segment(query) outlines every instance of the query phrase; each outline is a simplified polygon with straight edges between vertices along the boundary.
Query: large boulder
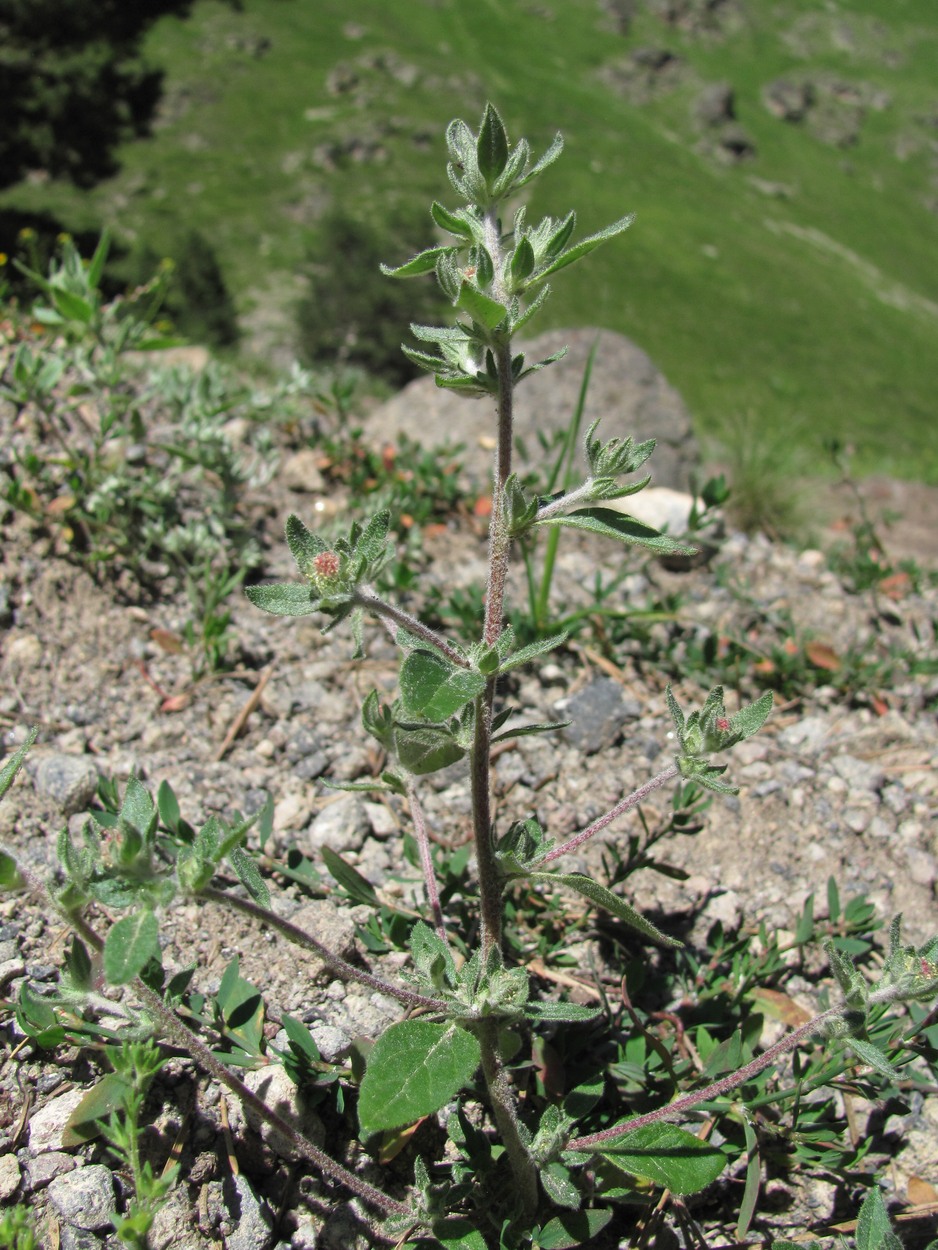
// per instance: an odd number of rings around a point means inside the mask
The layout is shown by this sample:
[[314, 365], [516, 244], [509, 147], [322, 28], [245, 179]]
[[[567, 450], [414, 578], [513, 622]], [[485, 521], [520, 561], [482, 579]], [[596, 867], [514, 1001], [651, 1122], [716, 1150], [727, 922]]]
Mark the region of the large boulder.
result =
[[[549, 438], [567, 429], [575, 409], [588, 356], [595, 341], [598, 345], [587, 396], [582, 432], [597, 418], [603, 418], [599, 433], [604, 439], [632, 436], [637, 442], [654, 436], [658, 445], [648, 465], [655, 484], [685, 490], [700, 459], [688, 412], [681, 398], [648, 357], [627, 338], [610, 330], [581, 329], [550, 331], [521, 346], [528, 364], [544, 358], [567, 346], [565, 358], [522, 381], [515, 395], [515, 433], [537, 464], [541, 460], [538, 432]], [[495, 430], [494, 403], [486, 399], [469, 399], [437, 386], [429, 375], [415, 381], [369, 415], [365, 423], [365, 434], [375, 445], [392, 444], [403, 435], [426, 447], [460, 443], [466, 448], [461, 457], [468, 472], [482, 482], [491, 472]], [[515, 466], [523, 470], [527, 462], [521, 461]]]

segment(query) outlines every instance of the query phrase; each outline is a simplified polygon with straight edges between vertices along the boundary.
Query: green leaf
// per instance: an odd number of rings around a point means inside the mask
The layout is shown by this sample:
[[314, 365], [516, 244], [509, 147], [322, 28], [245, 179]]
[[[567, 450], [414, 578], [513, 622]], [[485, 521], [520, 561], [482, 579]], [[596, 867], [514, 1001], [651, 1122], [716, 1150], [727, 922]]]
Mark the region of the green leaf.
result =
[[431, 723], [438, 724], [448, 720], [485, 689], [486, 678], [476, 670], [457, 667], [435, 653], [427, 650], [414, 650], [406, 657], [400, 671], [400, 686], [403, 709], [408, 716], [425, 719]]
[[7, 891], [16, 891], [24, 888], [26, 882], [19, 869], [13, 856], [4, 851], [0, 851], [0, 890]]
[[306, 576], [316, 557], [328, 549], [324, 541], [309, 530], [296, 514], [290, 514], [287, 519], [285, 529], [286, 538], [290, 551], [302, 574]]
[[553, 1022], [557, 1021], [570, 1022], [586, 1022], [594, 1019], [601, 1014], [601, 1008], [587, 1006], [566, 1002], [540, 1002], [528, 1001], [524, 1007], [524, 1016], [534, 1021]]
[[440, 228], [463, 239], [470, 240], [474, 238], [474, 232], [471, 224], [463, 214], [451, 212], [438, 202], [434, 201], [430, 211], [434, 221]]
[[857, 1250], [901, 1250], [901, 1243], [891, 1227], [884, 1199], [881, 1190], [874, 1184], [861, 1206], [857, 1221], [855, 1238]]
[[5, 794], [12, 784], [15, 777], [23, 763], [28, 751], [35, 741], [39, 730], [34, 727], [28, 731], [27, 738], [0, 770], [0, 799]]
[[491, 188], [504, 169], [508, 160], [509, 148], [507, 133], [499, 115], [491, 103], [487, 103], [485, 109], [476, 145], [477, 160], [479, 172]]
[[466, 752], [447, 728], [433, 724], [407, 723], [395, 722], [393, 728], [393, 748], [402, 767], [409, 773], [420, 776], [442, 769], [462, 758]]
[[398, 278], [407, 278], [421, 275], [434, 271], [438, 261], [441, 257], [451, 255], [455, 249], [448, 247], [434, 247], [421, 252], [404, 264], [398, 267], [390, 267], [384, 264], [380, 265], [381, 272], [386, 276]]
[[859, 1059], [890, 1080], [895, 1080], [899, 1074], [896, 1069], [883, 1053], [870, 1042], [854, 1037], [848, 1037], [846, 1043]]
[[486, 1250], [486, 1243], [482, 1235], [467, 1219], [456, 1217], [433, 1222], [432, 1229], [433, 1237], [447, 1250]]
[[512, 255], [509, 270], [514, 288], [522, 283], [534, 271], [536, 260], [533, 248], [528, 238], [522, 238], [516, 247]]
[[610, 509], [590, 508], [538, 521], [538, 525], [560, 525], [585, 530], [632, 545], [637, 545], [659, 553], [670, 554], [691, 555], [696, 553], [696, 548], [685, 546], [633, 518]]
[[563, 138], [559, 131], [555, 136], [550, 146], [544, 154], [516, 185], [515, 190], [520, 188], [542, 173], [546, 168], [557, 160], [563, 149]]
[[566, 727], [572, 723], [571, 721], [561, 721], [559, 722], [549, 722], [532, 724], [509, 728], [493, 737], [492, 744], [507, 740], [511, 740], [525, 736], [555, 732]]
[[766, 691], [758, 700], [742, 708], [730, 720], [730, 732], [742, 739], [748, 738], [756, 733], [764, 724], [773, 707], [773, 696], [771, 691]]
[[539, 280], [577, 261], [602, 244], [628, 228], [634, 220], [634, 214], [629, 214], [603, 230], [582, 240], [560, 255], [537, 274]]
[[533, 643], [508, 656], [500, 665], [499, 672], [504, 673], [521, 666], [542, 655], [562, 645], [569, 636], [568, 632], [562, 633]]
[[264, 1002], [261, 993], [249, 982], [240, 976], [239, 959], [236, 955], [227, 965], [214, 999], [223, 1019], [226, 1031], [233, 1042], [250, 1056], [258, 1056], [264, 1052]]
[[65, 1149], [70, 1149], [83, 1145], [101, 1133], [101, 1121], [107, 1121], [113, 1112], [118, 1112], [126, 1107], [132, 1089], [126, 1077], [115, 1072], [110, 1072], [94, 1085], [80, 1101], [69, 1117], [62, 1134], [62, 1144]]
[[321, 1054], [308, 1028], [298, 1019], [287, 1013], [283, 1013], [281, 1023], [291, 1046], [311, 1063], [317, 1063], [321, 1061]]
[[369, 564], [377, 560], [382, 554], [386, 545], [390, 524], [390, 511], [382, 510], [371, 517], [355, 543], [355, 555], [363, 559]]
[[442, 1107], [471, 1080], [480, 1062], [480, 1045], [470, 1033], [454, 1024], [435, 1024], [419, 1020], [409, 1020], [391, 1026], [377, 1040], [368, 1057], [366, 1073], [361, 1085], [358, 1110], [362, 1136], [412, 1123]]
[[616, 1168], [627, 1173], [656, 1183], [679, 1195], [697, 1193], [713, 1182], [723, 1171], [727, 1161], [722, 1151], [679, 1127], [669, 1124], [654, 1124], [624, 1135], [611, 1143], [605, 1143], [602, 1152], [603, 1157]]
[[348, 863], [336, 852], [328, 846], [323, 846], [321, 852], [323, 861], [330, 874], [355, 902], [374, 907], [380, 906], [380, 902], [373, 886], [358, 870]]
[[505, 305], [487, 296], [469, 281], [463, 280], [460, 285], [459, 292], [455, 301], [455, 306], [468, 313], [474, 321], [488, 330], [493, 330], [507, 316], [508, 310]]
[[97, 290], [100, 285], [104, 268], [110, 248], [110, 233], [106, 228], [102, 233], [95, 251], [88, 265], [85, 275], [89, 290]]
[[151, 958], [158, 958], [160, 954], [158, 921], [154, 913], [147, 908], [119, 920], [112, 925], [105, 940], [103, 955], [103, 967], [106, 979], [111, 985], [122, 985], [133, 979]]
[[147, 843], [155, 830], [158, 819], [158, 813], [151, 796], [137, 777], [132, 775], [128, 780], [119, 815], [122, 824], [126, 822], [140, 837], [143, 842]]
[[77, 294], [61, 287], [53, 287], [51, 295], [57, 311], [66, 320], [89, 324], [94, 314], [94, 306]]
[[634, 930], [667, 947], [676, 948], [682, 946], [681, 942], [666, 936], [641, 914], [613, 892], [584, 874], [576, 873], [545, 873], [533, 872], [529, 879], [533, 882], [553, 883], [563, 885], [574, 890], [614, 915]]
[[549, 1198], [557, 1205], [575, 1210], [579, 1209], [582, 1200], [579, 1190], [571, 1180], [567, 1169], [557, 1162], [552, 1162], [541, 1169], [540, 1178], [543, 1189]]
[[297, 583], [271, 583], [273, 584], [245, 586], [245, 594], [254, 605], [275, 615], [284, 616], [304, 616], [312, 614], [319, 609], [310, 586]]
[[610, 1209], [593, 1209], [576, 1212], [566, 1212], [550, 1220], [537, 1235], [534, 1243], [538, 1250], [571, 1250], [575, 1247], [588, 1246], [613, 1218], [614, 1212]]
[[270, 894], [266, 883], [262, 878], [256, 862], [239, 845], [230, 850], [227, 857], [229, 862], [234, 869], [239, 879], [255, 902], [266, 908], [270, 908]]

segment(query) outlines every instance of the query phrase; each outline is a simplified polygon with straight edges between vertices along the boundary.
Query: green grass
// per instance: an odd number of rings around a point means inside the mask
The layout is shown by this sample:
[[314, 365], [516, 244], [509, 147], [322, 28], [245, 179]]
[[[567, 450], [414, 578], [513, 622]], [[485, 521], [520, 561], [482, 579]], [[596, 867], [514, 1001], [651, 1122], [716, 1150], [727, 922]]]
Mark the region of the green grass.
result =
[[[289, 344], [304, 255], [326, 205], [359, 202], [375, 216], [387, 205], [453, 202], [443, 175], [443, 127], [457, 113], [475, 123], [487, 96], [497, 104], [511, 131], [545, 144], [556, 129], [564, 131], [568, 152], [538, 188], [534, 212], [578, 210], [583, 233], [634, 209], [633, 230], [603, 251], [602, 265], [560, 275], [547, 315], [554, 325], [601, 324], [626, 333], [646, 349], [686, 398], [702, 434], [715, 436], [739, 419], [777, 431], [805, 427], [816, 437], [819, 472], [823, 436], [836, 436], [857, 449], [856, 467], [938, 481], [938, 425], [934, 418], [935, 361], [938, 356], [938, 216], [925, 206], [936, 171], [921, 116], [936, 113], [933, 67], [938, 61], [938, 17], [930, 0], [853, 0], [823, 9], [811, 0], [747, 4], [747, 26], [722, 42], [691, 41], [642, 12], [627, 40], [605, 28], [597, 0], [427, 0], [407, 6], [364, 0], [351, 7], [328, 0], [246, 0], [240, 13], [216, 0], [196, 0], [190, 20], [165, 19], [151, 32], [146, 55], [167, 69], [166, 119], [149, 140], [125, 147], [119, 176], [84, 195], [62, 185], [20, 186], [0, 196], [0, 204], [51, 209], [78, 227], [104, 221], [165, 248], [181, 225], [202, 230], [213, 242], [246, 324], [269, 327], [259, 351]], [[597, 69], [639, 45], [664, 45], [691, 62], [698, 80], [733, 82], [739, 119], [757, 144], [756, 160], [730, 169], [699, 153], [690, 115], [694, 89], [686, 86], [642, 109], [630, 105], [598, 81]], [[846, 151], [822, 145], [803, 128], [775, 120], [760, 103], [762, 85], [783, 73], [824, 71], [889, 91], [890, 107], [867, 115], [859, 143]], [[358, 135], [381, 143], [381, 159], [324, 170], [312, 158], [317, 147]], [[329, 94], [326, 78], [339, 63], [357, 67], [363, 96]], [[800, 19], [818, 27], [810, 58], [800, 58], [782, 37]], [[380, 51], [417, 70], [417, 80], [360, 64]], [[857, 36], [854, 49], [838, 48], [828, 35], [833, 23], [846, 20]], [[920, 150], [900, 161], [894, 147], [898, 133], [920, 138]], [[753, 185], [752, 177], [789, 188], [787, 197], [772, 197]], [[265, 55], [254, 55], [249, 42], [260, 35], [271, 41]]]

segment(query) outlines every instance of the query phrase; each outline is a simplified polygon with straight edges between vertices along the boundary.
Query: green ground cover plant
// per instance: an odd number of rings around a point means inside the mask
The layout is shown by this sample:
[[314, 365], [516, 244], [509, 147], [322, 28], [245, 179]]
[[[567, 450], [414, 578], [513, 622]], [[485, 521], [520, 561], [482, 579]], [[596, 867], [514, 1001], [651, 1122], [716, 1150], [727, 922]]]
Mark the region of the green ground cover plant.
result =
[[[360, 933], [368, 949], [408, 951], [406, 970], [395, 982], [351, 963], [275, 910], [267, 867], [273, 807], [190, 823], [165, 781], [154, 796], [137, 777], [102, 792], [102, 805], [79, 833], [64, 828], [58, 840], [59, 876], [46, 886], [5, 851], [0, 854], [0, 884], [44, 891], [74, 932], [57, 995], [41, 997], [24, 988], [15, 1007], [18, 1026], [36, 1045], [104, 1044], [113, 1068], [86, 1098], [69, 1125], [76, 1137], [100, 1131], [132, 1175], [134, 1194], [118, 1232], [129, 1244], [145, 1248], [154, 1208], [169, 1185], [136, 1153], [144, 1093], [162, 1063], [157, 1043], [182, 1051], [268, 1125], [317, 1173], [357, 1200], [375, 1238], [411, 1250], [549, 1250], [602, 1243], [603, 1231], [647, 1240], [668, 1203], [706, 1191], [732, 1167], [742, 1178], [735, 1232], [743, 1240], [755, 1215], [765, 1159], [854, 1178], [870, 1140], [841, 1148], [841, 1093], [875, 1097], [928, 1086], [938, 1051], [938, 936], [918, 947], [903, 942], [898, 917], [881, 948], [872, 907], [827, 885], [827, 918], [816, 918], [811, 897], [790, 940], [757, 927], [732, 936], [713, 926], [705, 949], [684, 944], [620, 889], [639, 866], [669, 872], [657, 849], [667, 837], [699, 833], [709, 797], [737, 793], [721, 755], [759, 732], [773, 708], [771, 692], [730, 711], [718, 685], [696, 709], [683, 708], [668, 688], [672, 762], [569, 837], [557, 840], [532, 816], [503, 827], [495, 817], [490, 769], [493, 748], [524, 734], [551, 734], [558, 724], [518, 724], [506, 696], [508, 675], [563, 645], [562, 632], [521, 646], [504, 620], [512, 550], [535, 530], [571, 529], [644, 551], [686, 555], [683, 544], [603, 505], [641, 491], [654, 443], [585, 430], [586, 478], [545, 495], [527, 490], [512, 467], [515, 391], [527, 375], [553, 361], [527, 361], [512, 340], [550, 296], [549, 279], [624, 233], [631, 217], [584, 237], [573, 212], [535, 222], [518, 206], [509, 222], [505, 208], [561, 155], [560, 134], [537, 160], [525, 139], [512, 145], [498, 111], [488, 104], [477, 129], [453, 120], [446, 132], [455, 209], [433, 201], [432, 220], [452, 238], [384, 271], [393, 280], [434, 274], [454, 313], [446, 326], [413, 325], [408, 356], [444, 385], [494, 406], [496, 446], [485, 595], [474, 641], [452, 639], [386, 597], [378, 580], [392, 558], [390, 513], [385, 507], [328, 539], [291, 514], [285, 531], [298, 579], [246, 588], [255, 606], [285, 618], [324, 615], [327, 629], [348, 625], [356, 657], [364, 654], [367, 621], [386, 631], [401, 653], [396, 698], [372, 690], [361, 707], [363, 729], [386, 753], [380, 777], [335, 786], [406, 798], [412, 824], [404, 851], [423, 876], [421, 916], [383, 904], [372, 885], [335, 852], [323, 853], [324, 867], [349, 899], [375, 909]], [[213, 993], [198, 991], [193, 967], [170, 976], [161, 963], [160, 924], [173, 903], [195, 901], [230, 908], [318, 957], [339, 977], [400, 1002], [403, 1017], [345, 1063], [326, 1063], [302, 1020], [282, 1015], [283, 1034], [269, 1041], [264, 988], [248, 983], [234, 958]], [[388, 1193], [312, 1140], [244, 1084], [237, 1070], [278, 1063], [317, 1101], [355, 1116], [359, 1151], [389, 1151], [420, 1121], [438, 1118], [447, 1142], [415, 1153], [407, 1183]], [[619, 1004], [588, 1006], [538, 993], [524, 958], [576, 924], [570, 899], [580, 913], [603, 912], [624, 973]], [[474, 860], [432, 842], [421, 795], [427, 778], [461, 759], [469, 765]], [[674, 788], [673, 813], [658, 830], [649, 827], [591, 873], [569, 870], [570, 857], [665, 786]], [[784, 989], [792, 968], [818, 960], [822, 949], [829, 969], [817, 1009], [766, 1047], [760, 1043], [765, 1014], [787, 1001]], [[855, 1228], [857, 1250], [893, 1250], [896, 1240], [874, 1178]], [[656, 981], [683, 988], [686, 1019], [659, 1030]], [[316, 891], [318, 868], [295, 860], [276, 869]], [[9, 789], [36, 731], [0, 770], [0, 798]], [[70, 307], [71, 288], [51, 283], [50, 297]], [[102, 995], [98, 976], [125, 995]]]

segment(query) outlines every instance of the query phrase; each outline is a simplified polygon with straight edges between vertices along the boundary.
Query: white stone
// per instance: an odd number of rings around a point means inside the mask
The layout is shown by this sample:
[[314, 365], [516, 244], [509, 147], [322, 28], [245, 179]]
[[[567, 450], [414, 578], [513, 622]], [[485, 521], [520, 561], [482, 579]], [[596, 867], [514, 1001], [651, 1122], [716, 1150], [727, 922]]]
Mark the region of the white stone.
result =
[[76, 1088], [65, 1093], [47, 1103], [32, 1116], [29, 1125], [29, 1151], [34, 1156], [49, 1151], [58, 1151], [63, 1149], [63, 1134], [70, 1117], [85, 1096], [83, 1089]]

